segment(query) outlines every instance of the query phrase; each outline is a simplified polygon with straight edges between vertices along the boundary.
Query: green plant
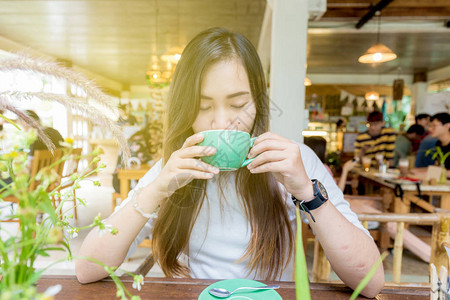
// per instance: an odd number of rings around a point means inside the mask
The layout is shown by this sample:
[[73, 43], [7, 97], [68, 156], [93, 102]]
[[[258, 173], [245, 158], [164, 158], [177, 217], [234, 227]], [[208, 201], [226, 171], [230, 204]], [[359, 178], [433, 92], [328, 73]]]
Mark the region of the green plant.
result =
[[[90, 171], [84, 171], [73, 175], [70, 179], [75, 185], [61, 192], [61, 184], [53, 187], [54, 183], [59, 181], [53, 170], [70, 156], [72, 148], [68, 147], [64, 151], [63, 157], [47, 167], [41, 169], [32, 179], [27, 168], [27, 153], [14, 150], [6, 154], [0, 155], [0, 169], [2, 173], [0, 195], [0, 204], [6, 203], [3, 199], [13, 195], [18, 201], [17, 209], [4, 216], [4, 220], [18, 219], [20, 221], [18, 234], [14, 234], [5, 230], [0, 222], [0, 231], [8, 238], [0, 240], [0, 299], [39, 299], [47, 295], [37, 293], [35, 284], [45, 270], [60, 262], [73, 259], [72, 253], [69, 246], [69, 241], [76, 236], [80, 230], [96, 227], [102, 232], [117, 233], [117, 229], [113, 228], [102, 221], [99, 214], [90, 225], [82, 227], [71, 226], [69, 219], [73, 217], [63, 210], [64, 203], [74, 197], [74, 191], [80, 187], [80, 182], [106, 167], [102, 164]], [[38, 272], [34, 267], [34, 263], [39, 256], [48, 256], [53, 251], [65, 251], [68, 257], [54, 262]], [[116, 283], [118, 291], [117, 295], [124, 299], [129, 296], [135, 299], [126, 289], [114, 273], [115, 269], [104, 265], [100, 261], [95, 261], [103, 266]], [[92, 154], [79, 157], [82, 158], [92, 158], [87, 170], [98, 163], [100, 150], [96, 149]], [[129, 274], [133, 276], [139, 288], [143, 278], [140, 276]], [[61, 200], [56, 208], [51, 204], [54, 197]], [[34, 190], [30, 190], [31, 182], [37, 182], [37, 186]], [[5, 177], [10, 177], [12, 181], [9, 185], [4, 182]], [[84, 200], [77, 197], [77, 202], [84, 206]], [[96, 180], [93, 185], [101, 185]], [[32, 137], [26, 140], [33, 141]]]
[[442, 147], [437, 146], [434, 148], [430, 149], [426, 151], [426, 154], [427, 156], [433, 153], [432, 158], [433, 159], [438, 161], [441, 167], [445, 167], [445, 163], [446, 159], [450, 156], [450, 152], [448, 152], [444, 154], [441, 148]]
[[[21, 137], [11, 142], [8, 149], [3, 148], [0, 157], [0, 206], [6, 205], [4, 198], [12, 196], [16, 197], [18, 203], [16, 211], [6, 215], [6, 219], [16, 219], [20, 221], [19, 230], [17, 234], [6, 231], [0, 221], [0, 232], [7, 237], [0, 240], [0, 299], [47, 299], [59, 291], [60, 287], [53, 287], [42, 294], [37, 293], [35, 284], [45, 270], [62, 261], [74, 259], [68, 242], [77, 235], [80, 230], [96, 227], [100, 228], [100, 233], [107, 232], [114, 234], [118, 231], [106, 224], [97, 216], [89, 226], [77, 227], [70, 225], [69, 220], [72, 216], [67, 215], [63, 208], [64, 203], [75, 196], [74, 191], [80, 187], [79, 183], [105, 167], [101, 164], [97, 167], [100, 151], [96, 150], [89, 155], [92, 160], [90, 166], [93, 170], [75, 174], [70, 179], [75, 184], [62, 192], [60, 186], [54, 186], [58, 179], [53, 167], [64, 162], [71, 154], [71, 145], [67, 144], [63, 157], [47, 168], [43, 168], [31, 179], [27, 167], [28, 155], [20, 149], [27, 149], [36, 137], [36, 134], [21, 135], [19, 126], [3, 115], [4, 111], [14, 113], [21, 122], [36, 130], [37, 135], [46, 145], [48, 149], [53, 150], [54, 146], [45, 134], [41, 125], [17, 107], [17, 103], [38, 100], [58, 103], [70, 110], [75, 111], [91, 122], [110, 132], [117, 141], [122, 152], [122, 160], [126, 163], [130, 154], [121, 128], [115, 121], [118, 115], [117, 108], [113, 105], [110, 97], [106, 95], [88, 79], [81, 74], [46, 59], [35, 59], [23, 54], [16, 54], [0, 61], [0, 72], [22, 72], [64, 81], [68, 87], [76, 87], [83, 96], [48, 92], [44, 91], [0, 90], [0, 118], [14, 125], [19, 131], [16, 136]], [[34, 267], [34, 263], [39, 256], [48, 256], [51, 251], [63, 251], [67, 253], [67, 257], [51, 264], [44, 269], [37, 271]], [[117, 287], [117, 297], [136, 299], [124, 286], [115, 273], [116, 268], [112, 268], [90, 258], [82, 257], [100, 264], [110, 274]], [[133, 287], [139, 289], [143, 281], [143, 276], [128, 274], [134, 277]], [[55, 208], [52, 204], [53, 197], [60, 199], [59, 205]], [[29, 189], [32, 182], [39, 182], [34, 189]], [[10, 178], [12, 183], [5, 183], [5, 178]], [[83, 199], [77, 198], [78, 203], [84, 204]], [[98, 181], [93, 184], [99, 185]]]
[[332, 152], [327, 155], [326, 161], [329, 166], [333, 165], [334, 166], [337, 168], [339, 168], [341, 165], [341, 160], [340, 155], [336, 152]]

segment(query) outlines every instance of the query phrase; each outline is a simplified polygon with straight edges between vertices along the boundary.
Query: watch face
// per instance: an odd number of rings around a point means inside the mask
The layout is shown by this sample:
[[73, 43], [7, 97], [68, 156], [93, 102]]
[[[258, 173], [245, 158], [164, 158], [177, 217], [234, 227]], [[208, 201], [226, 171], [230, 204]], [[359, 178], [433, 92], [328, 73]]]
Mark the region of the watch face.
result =
[[328, 200], [328, 196], [327, 192], [325, 188], [321, 182], [317, 181], [317, 186], [320, 193], [324, 199]]

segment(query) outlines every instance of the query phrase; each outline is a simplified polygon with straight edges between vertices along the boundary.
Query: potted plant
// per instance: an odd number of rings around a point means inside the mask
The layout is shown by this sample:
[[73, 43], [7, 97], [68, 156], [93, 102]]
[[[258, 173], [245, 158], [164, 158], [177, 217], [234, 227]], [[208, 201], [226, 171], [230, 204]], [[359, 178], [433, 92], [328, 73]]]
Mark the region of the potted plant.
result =
[[448, 157], [450, 156], [450, 152], [448, 152], [444, 154], [441, 148], [442, 147], [436, 146], [435, 148], [427, 150], [425, 155], [430, 155], [432, 152], [432, 159], [436, 160], [441, 168], [441, 171], [438, 183], [441, 184], [445, 184], [447, 181], [447, 171], [445, 166], [445, 162]]
[[[63, 164], [72, 152], [71, 140], [66, 140], [65, 144], [64, 155], [49, 166], [41, 169], [34, 177], [30, 177], [27, 165], [28, 154], [20, 150], [28, 147], [38, 135], [51, 151], [55, 147], [44, 134], [41, 126], [22, 111], [15, 104], [20, 101], [32, 101], [36, 99], [56, 102], [81, 112], [92, 122], [111, 132], [118, 142], [122, 151], [123, 159], [127, 161], [129, 154], [121, 129], [109, 115], [118, 115], [116, 109], [108, 97], [83, 76], [57, 64], [46, 60], [38, 60], [25, 56], [17, 55], [0, 61], [0, 71], [22, 70], [28, 73], [38, 73], [64, 80], [70, 85], [75, 85], [83, 90], [86, 95], [85, 99], [74, 96], [41, 92], [7, 91], [0, 91], [0, 110], [13, 112], [23, 122], [36, 129], [37, 134], [29, 133], [22, 135], [24, 144], [11, 145], [10, 149], [3, 149], [0, 158], [0, 205], [8, 204], [5, 200], [9, 197], [16, 197], [17, 208], [6, 214], [3, 219], [16, 219], [20, 220], [18, 233], [5, 232], [0, 221], [0, 232], [8, 237], [0, 240], [0, 299], [49, 299], [60, 290], [60, 286], [51, 287], [42, 294], [37, 294], [36, 283], [44, 271], [59, 262], [73, 259], [69, 244], [70, 239], [75, 238], [80, 230], [96, 227], [100, 228], [100, 233], [116, 234], [118, 230], [104, 223], [99, 214], [89, 226], [77, 227], [70, 225], [69, 219], [73, 217], [63, 211], [64, 202], [75, 197], [74, 191], [80, 187], [79, 182], [102, 170], [105, 166], [99, 163], [100, 149], [82, 157], [90, 159], [89, 169], [72, 175], [69, 180], [75, 183], [70, 187], [62, 191], [58, 176], [54, 171], [57, 166]], [[96, 260], [83, 257], [102, 265], [116, 283], [118, 297], [122, 299], [139, 299], [138, 295], [134, 297], [124, 286], [115, 273], [116, 268], [109, 267]], [[51, 264], [42, 270], [35, 270], [34, 263], [39, 256], [48, 256], [51, 251], [63, 251], [67, 253], [66, 258]], [[143, 276], [127, 273], [135, 278], [133, 287], [139, 289], [143, 281]], [[20, 127], [0, 113], [0, 117], [13, 124], [21, 135]], [[61, 200], [55, 208], [51, 200], [55, 197]], [[11, 178], [10, 183], [5, 183], [4, 178]], [[77, 198], [78, 203], [84, 204], [83, 199]], [[32, 182], [35, 188], [29, 189]], [[100, 185], [98, 181], [93, 185]]]

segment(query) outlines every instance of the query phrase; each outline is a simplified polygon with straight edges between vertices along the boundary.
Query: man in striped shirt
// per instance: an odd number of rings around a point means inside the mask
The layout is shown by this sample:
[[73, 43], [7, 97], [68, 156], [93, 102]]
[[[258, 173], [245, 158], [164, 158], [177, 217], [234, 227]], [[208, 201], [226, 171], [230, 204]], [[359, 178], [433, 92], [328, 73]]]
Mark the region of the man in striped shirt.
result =
[[368, 131], [358, 134], [355, 143], [355, 157], [367, 156], [373, 158], [379, 153], [383, 155], [385, 160], [387, 160], [391, 167], [393, 164], [396, 134], [392, 128], [384, 127], [385, 123], [383, 120], [383, 114], [377, 110], [368, 114], [367, 121]]

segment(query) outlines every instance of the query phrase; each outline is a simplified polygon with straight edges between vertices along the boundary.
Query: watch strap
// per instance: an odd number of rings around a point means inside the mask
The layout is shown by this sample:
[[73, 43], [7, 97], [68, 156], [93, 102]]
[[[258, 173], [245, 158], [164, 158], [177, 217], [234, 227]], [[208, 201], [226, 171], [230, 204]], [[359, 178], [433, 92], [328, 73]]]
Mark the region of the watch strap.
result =
[[292, 194], [291, 198], [297, 207], [297, 203], [300, 209], [308, 213], [311, 217], [314, 222], [315, 222], [315, 220], [310, 211], [318, 208], [328, 200], [327, 197], [323, 197], [320, 190], [318, 185], [321, 184], [317, 179], [313, 179], [312, 182], [314, 193], [314, 197], [313, 199], [309, 201], [301, 200], [296, 199]]
[[291, 196], [292, 201], [293, 199], [294, 205], [298, 206], [296, 205], [298, 204], [299, 209], [308, 213], [313, 221], [314, 223], [315, 221], [315, 220], [312, 214], [306, 204], [308, 203], [304, 201], [306, 200], [301, 200], [301, 201], [297, 199], [292, 195]]

